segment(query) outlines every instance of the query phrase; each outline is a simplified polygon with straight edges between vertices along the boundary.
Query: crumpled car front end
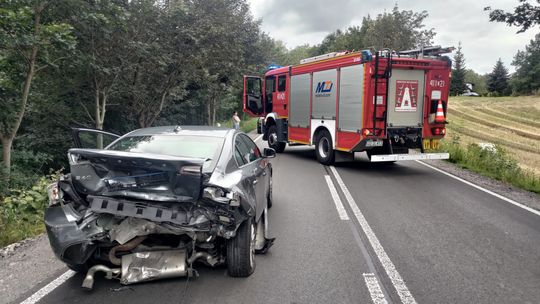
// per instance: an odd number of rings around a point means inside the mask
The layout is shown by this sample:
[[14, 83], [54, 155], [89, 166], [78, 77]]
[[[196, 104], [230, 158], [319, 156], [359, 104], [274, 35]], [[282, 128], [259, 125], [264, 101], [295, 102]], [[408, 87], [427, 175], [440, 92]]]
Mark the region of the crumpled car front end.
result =
[[74, 270], [87, 273], [82, 287], [91, 289], [95, 272], [105, 272], [107, 278], [118, 278], [123, 285], [163, 278], [194, 275], [193, 263], [198, 262], [213, 266], [225, 263], [226, 240], [233, 238], [239, 225], [253, 214], [253, 203], [248, 202], [242, 190], [235, 186], [226, 189], [209, 184], [211, 173], [202, 173], [204, 160], [101, 150], [71, 149], [69, 153], [71, 172], [49, 187], [50, 204], [45, 213], [45, 223], [51, 246], [56, 256]]

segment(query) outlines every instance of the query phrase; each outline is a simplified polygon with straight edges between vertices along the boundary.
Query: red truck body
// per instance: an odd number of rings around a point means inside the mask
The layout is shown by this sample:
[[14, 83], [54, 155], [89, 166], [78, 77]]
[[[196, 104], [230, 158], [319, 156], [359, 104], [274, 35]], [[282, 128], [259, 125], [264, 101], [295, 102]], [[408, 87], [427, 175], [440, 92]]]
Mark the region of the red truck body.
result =
[[[443, 57], [432, 57], [404, 55], [388, 51], [375, 53], [374, 57], [369, 51], [333, 53], [306, 59], [299, 65], [275, 68], [267, 71], [262, 79], [254, 76], [244, 76], [244, 111], [252, 116], [261, 118], [259, 132], [264, 134], [263, 139], [269, 141], [269, 146], [282, 153], [286, 143], [295, 144], [316, 145], [317, 156], [322, 163], [331, 163], [337, 158], [349, 158], [355, 152], [366, 151], [372, 161], [389, 161], [413, 159], [440, 159], [449, 157], [447, 153], [424, 153], [428, 150], [438, 148], [439, 140], [446, 134], [445, 119], [449, 92], [451, 68], [451, 61]], [[410, 154], [415, 149], [422, 153]]]

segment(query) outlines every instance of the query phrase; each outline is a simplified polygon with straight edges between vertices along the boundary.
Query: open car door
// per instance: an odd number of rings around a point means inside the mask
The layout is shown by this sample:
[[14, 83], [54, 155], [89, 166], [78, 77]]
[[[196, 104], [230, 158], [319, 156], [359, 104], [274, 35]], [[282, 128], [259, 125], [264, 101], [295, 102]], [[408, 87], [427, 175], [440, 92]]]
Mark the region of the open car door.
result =
[[244, 82], [243, 107], [243, 111], [251, 116], [256, 117], [265, 116], [264, 101], [264, 97], [262, 89], [262, 81], [260, 77], [252, 76], [243, 76]]
[[79, 128], [72, 128], [72, 134], [75, 148], [101, 149], [105, 148], [107, 146], [114, 141], [120, 137], [120, 135], [100, 130], [95, 129]]

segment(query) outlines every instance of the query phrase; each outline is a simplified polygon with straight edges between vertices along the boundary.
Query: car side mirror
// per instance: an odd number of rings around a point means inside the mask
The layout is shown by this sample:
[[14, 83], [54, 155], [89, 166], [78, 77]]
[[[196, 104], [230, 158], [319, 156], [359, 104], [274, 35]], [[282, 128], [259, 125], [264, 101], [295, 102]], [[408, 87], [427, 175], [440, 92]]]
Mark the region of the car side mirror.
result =
[[276, 155], [276, 151], [274, 149], [270, 148], [264, 148], [263, 153], [264, 157], [267, 158], [274, 158]]

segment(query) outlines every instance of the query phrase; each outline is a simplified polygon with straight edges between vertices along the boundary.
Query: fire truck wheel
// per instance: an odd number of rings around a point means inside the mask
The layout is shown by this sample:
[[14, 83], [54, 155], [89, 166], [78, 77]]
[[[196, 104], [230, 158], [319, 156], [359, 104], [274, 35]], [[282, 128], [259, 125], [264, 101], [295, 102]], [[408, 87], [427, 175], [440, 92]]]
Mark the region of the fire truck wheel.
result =
[[318, 134], [316, 142], [316, 152], [317, 158], [320, 163], [324, 165], [330, 165], [334, 163], [335, 159], [335, 152], [333, 148], [332, 138], [329, 132], [324, 130]]
[[281, 153], [284, 151], [286, 144], [285, 142], [278, 142], [277, 138], [277, 129], [275, 125], [271, 125], [268, 131], [268, 143], [269, 147], [274, 149], [277, 153]]

